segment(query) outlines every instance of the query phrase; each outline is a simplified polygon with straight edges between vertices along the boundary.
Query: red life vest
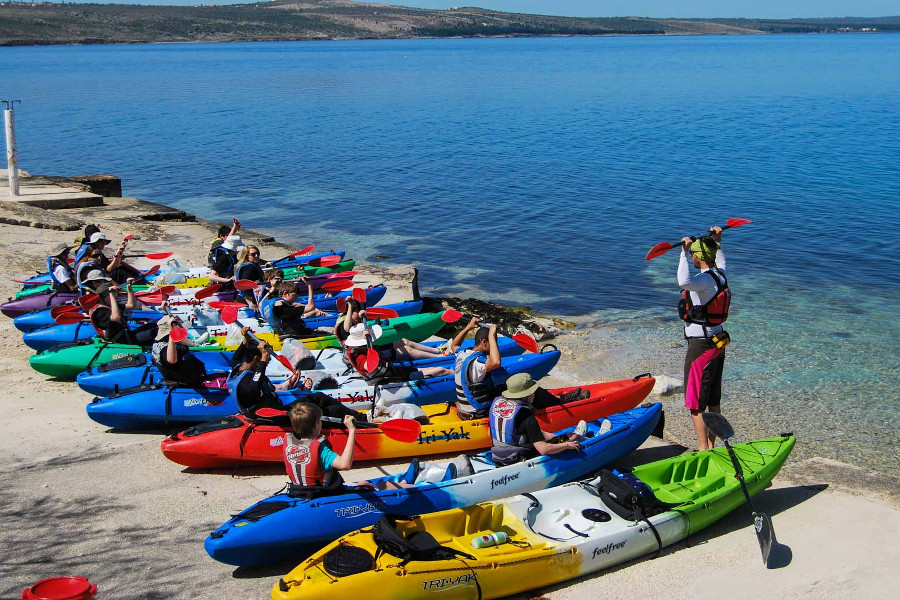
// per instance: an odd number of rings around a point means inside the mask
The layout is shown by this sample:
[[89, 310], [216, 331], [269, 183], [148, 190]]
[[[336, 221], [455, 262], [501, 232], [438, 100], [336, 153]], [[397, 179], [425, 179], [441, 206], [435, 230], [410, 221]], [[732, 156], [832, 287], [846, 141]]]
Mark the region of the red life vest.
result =
[[286, 433], [284, 437], [283, 449], [285, 467], [290, 478], [293, 483], [304, 486], [322, 486], [324, 482], [325, 471], [322, 467], [320, 456], [320, 450], [325, 438], [321, 436], [314, 439], [299, 439], [292, 433]]
[[709, 269], [705, 273], [709, 274], [715, 281], [717, 288], [716, 294], [705, 304], [694, 307], [689, 290], [683, 290], [681, 299], [678, 306], [679, 317], [687, 323], [699, 324], [705, 326], [719, 326], [727, 320], [732, 296], [731, 290], [728, 286], [726, 276], [717, 269]]

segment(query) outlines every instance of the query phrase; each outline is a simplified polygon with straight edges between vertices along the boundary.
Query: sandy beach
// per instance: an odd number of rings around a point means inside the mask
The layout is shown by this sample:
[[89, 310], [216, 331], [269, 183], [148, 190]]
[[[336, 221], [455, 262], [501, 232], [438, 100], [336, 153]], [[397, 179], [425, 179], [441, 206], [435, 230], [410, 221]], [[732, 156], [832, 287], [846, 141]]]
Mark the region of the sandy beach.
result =
[[[3, 317], [0, 326], [8, 347], [0, 361], [0, 403], [6, 417], [0, 425], [0, 445], [3, 454], [0, 512], [8, 526], [0, 537], [0, 598], [18, 598], [23, 588], [44, 577], [78, 574], [99, 585], [99, 598], [266, 598], [277, 579], [296, 564], [292, 561], [257, 570], [237, 569], [211, 560], [203, 549], [203, 538], [232, 514], [282, 487], [287, 478], [279, 468], [237, 472], [192, 472], [170, 462], [158, 451], [162, 433], [114, 433], [88, 419], [83, 406], [92, 398], [73, 383], [51, 380], [28, 367], [30, 355], [11, 319]], [[830, 460], [814, 458], [789, 462], [771, 488], [758, 496], [757, 507], [771, 516], [779, 543], [779, 568], [766, 570], [762, 564], [748, 509], [744, 506], [713, 526], [663, 551], [659, 558], [634, 561], [609, 572], [518, 597], [563, 599], [614, 598], [676, 599], [683, 598], [867, 598], [884, 596], [900, 585], [900, 573], [892, 569], [900, 560], [900, 486], [898, 480]], [[203, 221], [145, 220], [140, 216], [177, 212], [133, 199], [108, 199], [104, 207], [47, 212], [31, 208], [29, 217], [0, 219], [0, 260], [5, 265], [0, 283], [0, 298], [10, 297], [19, 287], [9, 279], [27, 277], [43, 267], [47, 250], [60, 241], [73, 242], [80, 232], [30, 226], [51, 223], [64, 229], [95, 222], [113, 240], [135, 233], [131, 251], [173, 251], [184, 266], [204, 266], [209, 241], [217, 225]], [[682, 452], [691, 439], [680, 395], [650, 398], [664, 403], [667, 413], [666, 440], [649, 441], [627, 460], [635, 464]], [[385, 303], [410, 299], [411, 268], [362, 265], [356, 281], [362, 284], [385, 282], [390, 290]], [[547, 386], [577, 379], [580, 364], [617, 350], [598, 347], [588, 356], [577, 344], [578, 330], [554, 340], [565, 356]], [[291, 250], [249, 230], [243, 240], [260, 245], [264, 256], [278, 257]], [[357, 468], [344, 478], [350, 481], [399, 470], [399, 462]], [[423, 295], [428, 294], [428, 281], [419, 282]], [[608, 373], [617, 379], [636, 373]]]

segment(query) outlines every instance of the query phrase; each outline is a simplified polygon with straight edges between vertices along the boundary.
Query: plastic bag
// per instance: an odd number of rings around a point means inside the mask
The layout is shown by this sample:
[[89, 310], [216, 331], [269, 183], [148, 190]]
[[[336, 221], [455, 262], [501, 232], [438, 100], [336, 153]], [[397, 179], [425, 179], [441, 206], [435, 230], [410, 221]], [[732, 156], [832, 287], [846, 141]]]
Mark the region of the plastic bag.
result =
[[303, 342], [293, 339], [284, 340], [281, 352], [283, 356], [287, 357], [295, 369], [302, 370], [315, 369], [315, 358], [312, 353]]
[[236, 323], [232, 323], [227, 326], [225, 344], [226, 347], [238, 346], [245, 340], [241, 332], [241, 327]]

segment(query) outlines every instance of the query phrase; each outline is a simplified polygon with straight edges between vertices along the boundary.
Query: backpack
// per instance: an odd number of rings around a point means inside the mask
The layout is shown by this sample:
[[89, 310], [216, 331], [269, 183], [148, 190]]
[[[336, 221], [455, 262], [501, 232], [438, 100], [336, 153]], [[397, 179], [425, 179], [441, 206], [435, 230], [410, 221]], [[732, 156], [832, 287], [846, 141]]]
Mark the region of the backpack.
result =
[[643, 520], [666, 511], [678, 505], [664, 502], [658, 500], [650, 487], [631, 473], [614, 470], [602, 469], [601, 474], [601, 480], [598, 486], [601, 499], [609, 508], [619, 516], [630, 521], [638, 521]]
[[706, 273], [712, 276], [716, 282], [717, 292], [707, 303], [699, 306], [694, 306], [688, 290], [683, 290], [681, 299], [678, 305], [679, 317], [687, 323], [694, 323], [706, 326], [714, 326], [721, 325], [727, 320], [731, 302], [732, 294], [727, 282], [727, 277], [713, 269], [709, 269]]
[[400, 566], [404, 566], [411, 561], [429, 561], [444, 560], [456, 558], [466, 558], [470, 560], [475, 560], [474, 556], [439, 544], [435, 538], [430, 533], [423, 531], [412, 531], [405, 536], [396, 530], [396, 521], [387, 515], [382, 515], [378, 522], [370, 529], [378, 549], [375, 558], [384, 553], [398, 558], [402, 561]]

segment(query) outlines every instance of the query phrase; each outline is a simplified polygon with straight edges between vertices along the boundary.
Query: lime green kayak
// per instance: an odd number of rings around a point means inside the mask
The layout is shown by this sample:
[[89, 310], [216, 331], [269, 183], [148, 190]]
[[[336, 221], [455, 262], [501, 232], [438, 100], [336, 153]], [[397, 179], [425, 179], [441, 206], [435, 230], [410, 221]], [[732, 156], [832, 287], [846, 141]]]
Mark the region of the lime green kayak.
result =
[[318, 275], [348, 271], [355, 268], [355, 260], [343, 260], [333, 266], [327, 267], [299, 266], [282, 269], [286, 279], [291, 279], [306, 276]]
[[[603, 477], [467, 507], [422, 515], [396, 524], [399, 535], [408, 536], [416, 530], [431, 533], [439, 545], [470, 556], [463, 561], [457, 556], [427, 561], [403, 561], [377, 545], [371, 528], [358, 530], [335, 541], [300, 564], [273, 587], [273, 600], [309, 600], [358, 597], [398, 600], [434, 598], [436, 590], [442, 600], [505, 597], [591, 574], [658, 551], [704, 528], [746, 503], [729, 456], [724, 447], [670, 458], [636, 467], [632, 473], [651, 488], [658, 499], [676, 506], [641, 519], [621, 515], [628, 511], [603, 492]], [[763, 490], [779, 472], [797, 442], [792, 434], [734, 445], [751, 496]], [[363, 567], [350, 574], [329, 569], [338, 553]]]
[[[142, 346], [104, 342], [101, 338], [96, 337], [82, 342], [58, 346], [38, 353], [29, 358], [30, 365], [38, 372], [61, 379], [73, 379], [82, 371], [123, 357], [130, 354], [139, 354], [147, 351]], [[382, 322], [383, 332], [378, 340], [378, 344], [388, 344], [404, 338], [416, 341], [423, 341], [438, 331], [444, 324], [441, 318], [443, 313], [438, 312], [399, 317]], [[305, 339], [304, 343], [312, 349], [341, 346], [334, 335], [324, 335], [319, 337]], [[200, 351], [219, 351], [234, 350], [236, 346], [227, 348], [220, 345], [214, 344], [194, 348]], [[275, 349], [280, 349], [281, 341], [275, 338], [270, 341]], [[220, 338], [220, 343], [224, 343], [224, 338]]]

